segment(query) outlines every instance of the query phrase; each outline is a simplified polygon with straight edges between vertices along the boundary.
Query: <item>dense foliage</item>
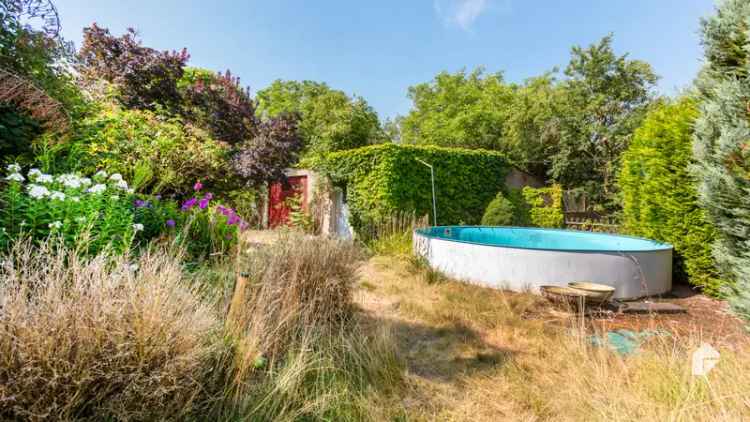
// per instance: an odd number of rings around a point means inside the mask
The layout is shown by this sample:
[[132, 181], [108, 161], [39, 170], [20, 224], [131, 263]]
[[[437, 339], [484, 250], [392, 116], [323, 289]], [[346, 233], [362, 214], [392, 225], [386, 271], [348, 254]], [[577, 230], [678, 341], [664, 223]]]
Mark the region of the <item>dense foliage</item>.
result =
[[505, 84], [501, 74], [485, 74], [481, 68], [472, 72], [440, 73], [429, 83], [419, 84], [408, 89], [414, 107], [407, 116], [397, 120], [399, 132], [389, 128], [388, 133], [405, 143], [491, 149], [503, 153], [518, 167], [535, 175], [563, 185], [566, 189], [577, 188], [585, 189], [593, 201], [610, 210], [617, 209], [615, 177], [620, 158], [653, 97], [652, 90], [657, 79], [648, 63], [616, 55], [612, 48], [612, 35], [588, 47], [572, 47], [570, 61], [565, 70], [563, 79], [556, 79], [553, 72], [529, 79], [520, 84]]
[[570, 63], [565, 70], [566, 80], [562, 83], [563, 95], [563, 112], [559, 115], [561, 137], [552, 160], [551, 177], [567, 187], [588, 186], [589, 192], [599, 196], [601, 202], [614, 200], [615, 188], [615, 176], [619, 167], [620, 157], [630, 142], [633, 132], [641, 122], [651, 100], [653, 87], [657, 79], [648, 63], [637, 60], [628, 60], [627, 55], [617, 56], [612, 49], [612, 35], [587, 48], [573, 47]]
[[49, 95], [66, 105], [70, 109], [74, 108], [80, 100], [80, 95], [71, 81], [71, 77], [64, 65], [73, 61], [75, 54], [72, 45], [59, 36], [59, 24], [55, 11], [44, 6], [45, 0], [0, 0], [0, 68], [30, 80]]
[[503, 226], [518, 225], [516, 217], [515, 208], [513, 202], [507, 198], [505, 194], [501, 190], [488, 205], [481, 220], [481, 224], [485, 226]]
[[194, 181], [199, 179], [214, 185], [220, 185], [231, 182], [226, 166], [226, 149], [200, 129], [183, 123], [179, 118], [168, 118], [147, 110], [123, 109], [118, 106], [102, 105], [99, 110], [79, 122], [77, 129], [67, 144], [64, 165], [88, 174], [102, 167], [120, 173], [134, 184], [140, 192], [169, 194], [190, 192]]
[[186, 50], [179, 52], [158, 51], [142, 45], [135, 31], [130, 27], [124, 35], [117, 37], [111, 35], [108, 29], [100, 27], [94, 23], [91, 27], [84, 28], [83, 43], [79, 52], [80, 62], [79, 70], [83, 76], [91, 81], [103, 80], [116, 84], [119, 98], [125, 106], [140, 109], [153, 109], [159, 105], [175, 110], [180, 108], [181, 98], [177, 85], [189, 56]]
[[750, 318], [750, 194], [750, 149], [747, 144], [750, 137], [750, 109], [748, 103], [750, 96], [750, 4], [743, 0], [726, 0], [721, 2], [716, 15], [703, 21], [702, 28], [706, 64], [697, 81], [700, 98], [700, 115], [695, 124], [695, 143], [696, 173], [699, 180], [699, 202], [708, 212], [709, 219], [717, 227], [718, 239], [714, 245], [713, 252], [722, 275], [734, 283], [729, 290], [732, 305], [735, 311]]
[[674, 270], [677, 278], [688, 281], [710, 293], [718, 293], [721, 283], [717, 275], [711, 249], [715, 234], [714, 228], [708, 223], [705, 211], [698, 206], [697, 182], [688, 168], [694, 164], [692, 149], [693, 126], [698, 113], [695, 101], [686, 97], [674, 102], [664, 102], [657, 105], [649, 112], [642, 126], [636, 130], [633, 141], [624, 155], [619, 181], [623, 199], [623, 226], [628, 233], [670, 243], [674, 246], [675, 265]]
[[478, 224], [489, 202], [495, 197], [495, 193], [505, 186], [505, 178], [510, 168], [507, 159], [497, 152], [424, 146], [403, 146], [392, 144], [385, 144], [328, 154], [321, 170], [332, 177], [334, 183], [346, 184], [348, 205], [351, 214], [350, 221], [356, 231], [390, 217], [397, 212], [414, 212], [418, 215], [432, 214], [432, 193], [429, 169], [416, 160], [422, 160], [434, 166], [438, 224]]
[[298, 117], [290, 114], [276, 116], [259, 124], [256, 137], [239, 146], [239, 150], [232, 159], [231, 164], [235, 172], [253, 185], [257, 186], [270, 181], [284, 180], [284, 170], [294, 165], [297, 161], [299, 153], [304, 146], [297, 125]]
[[309, 81], [277, 81], [257, 93], [258, 113], [263, 118], [270, 118], [283, 114], [295, 113], [300, 115], [299, 127], [304, 145], [304, 155], [319, 156], [328, 152], [350, 149], [368, 145], [383, 140], [378, 116], [369, 104], [360, 97], [351, 98], [342, 91], [332, 89], [324, 83]]
[[539, 188], [525, 187], [520, 191], [524, 202], [524, 207], [517, 207], [528, 214], [527, 220], [529, 225], [537, 227], [552, 228], [562, 228], [564, 225], [564, 219], [562, 195], [563, 193], [562, 188], [558, 185], [553, 185], [549, 187]]
[[504, 82], [500, 73], [485, 75], [481, 68], [467, 74], [464, 70], [454, 74], [442, 72], [436, 76], [432, 82], [419, 84], [409, 88], [408, 96], [413, 102], [413, 110], [401, 121], [401, 142], [409, 144], [438, 145], [448, 147], [481, 148], [493, 150], [504, 150], [503, 129], [509, 113], [514, 90]]
[[184, 104], [182, 112], [186, 119], [206, 129], [216, 140], [230, 144], [240, 143], [253, 137], [257, 123], [255, 116], [255, 105], [248, 88], [243, 88], [240, 84], [239, 78], [234, 76], [228, 71], [223, 74], [195, 68], [187, 68], [179, 84], [184, 98]]

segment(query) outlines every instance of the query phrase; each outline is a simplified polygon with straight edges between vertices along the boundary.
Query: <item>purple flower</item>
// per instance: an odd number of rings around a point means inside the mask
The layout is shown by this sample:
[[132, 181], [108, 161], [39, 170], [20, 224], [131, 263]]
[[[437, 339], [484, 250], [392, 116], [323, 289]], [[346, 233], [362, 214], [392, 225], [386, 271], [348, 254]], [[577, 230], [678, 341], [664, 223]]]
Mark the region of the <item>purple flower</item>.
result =
[[197, 199], [194, 197], [193, 197], [183, 203], [181, 209], [184, 211], [186, 211], [190, 209], [197, 203]]
[[199, 207], [200, 209], [204, 209], [207, 208], [208, 204], [209, 204], [209, 200], [205, 198], [202, 198], [199, 203]]
[[134, 202], [135, 207], [138, 208], [142, 208], [147, 206], [147, 202], [143, 200], [140, 199], [136, 199]]
[[241, 218], [235, 214], [232, 214], [229, 218], [227, 224], [229, 225], [233, 225], [238, 223], [241, 222]]
[[197, 181], [194, 185], [194, 187], [193, 187], [195, 191], [200, 191], [203, 187], [202, 183], [199, 181]]
[[171, 219], [169, 219], [166, 221], [166, 225], [169, 227], [175, 227], [176, 225], [176, 224], [175, 220]]
[[160, 195], [156, 195], [155, 198], [157, 200], [161, 200], [162, 198], [162, 196]]
[[242, 222], [241, 220], [239, 227], [241, 231], [245, 231], [249, 226], [248, 223], [247, 223], [243, 220]]
[[210, 192], [209, 192], [204, 195], [204, 199], [211, 200], [213, 198], [213, 194]]

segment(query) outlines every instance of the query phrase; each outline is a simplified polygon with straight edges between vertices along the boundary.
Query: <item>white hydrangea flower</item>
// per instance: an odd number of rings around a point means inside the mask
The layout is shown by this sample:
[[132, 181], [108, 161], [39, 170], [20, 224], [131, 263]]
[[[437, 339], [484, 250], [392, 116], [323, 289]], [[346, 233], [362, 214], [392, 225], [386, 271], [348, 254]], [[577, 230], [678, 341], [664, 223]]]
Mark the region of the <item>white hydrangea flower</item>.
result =
[[28, 195], [35, 199], [39, 199], [50, 195], [50, 191], [46, 187], [39, 185], [33, 184], [28, 185]]
[[64, 201], [65, 199], [65, 194], [59, 191], [55, 190], [49, 195], [49, 199], [61, 201]]
[[117, 182], [122, 181], [123, 179], [122, 175], [119, 173], [114, 173], [108, 178], [111, 180]]
[[102, 170], [100, 170], [93, 176], [95, 180], [106, 179], [108, 175], [106, 171]]
[[92, 180], [91, 179], [86, 177], [83, 177], [79, 179], [79, 180], [82, 186], [89, 186], [92, 184]]
[[135, 223], [134, 225], [133, 223], [133, 228], [136, 232], [144, 230], [144, 225], [139, 223]]
[[65, 200], [66, 195], [62, 192], [58, 191], [52, 191], [50, 195], [50, 199], [53, 200], [61, 200], [61, 201]]
[[45, 184], [54, 182], [54, 177], [48, 174], [41, 174], [37, 176], [36, 181], [36, 182]]
[[87, 192], [95, 194], [98, 194], [104, 192], [106, 189], [106, 185], [102, 184], [96, 184], [88, 189]]
[[67, 188], [76, 189], [80, 188], [82, 184], [81, 179], [77, 176], [73, 174], [65, 174], [58, 176], [57, 180], [61, 183]]
[[33, 181], [40, 175], [43, 174], [38, 168], [33, 168], [29, 170], [28, 175], [29, 179]]
[[127, 190], [128, 189], [128, 185], [126, 181], [124, 180], [120, 180], [114, 185], [118, 188], [123, 190]]
[[15, 163], [11, 164], [9, 164], [6, 168], [9, 173], [20, 173], [21, 169], [21, 167], [19, 164]]
[[19, 173], [11, 173], [10, 175], [5, 178], [5, 180], [12, 181], [22, 182], [26, 179]]
[[63, 226], [62, 222], [58, 220], [58, 221], [53, 222], [48, 225], [50, 229], [59, 229]]

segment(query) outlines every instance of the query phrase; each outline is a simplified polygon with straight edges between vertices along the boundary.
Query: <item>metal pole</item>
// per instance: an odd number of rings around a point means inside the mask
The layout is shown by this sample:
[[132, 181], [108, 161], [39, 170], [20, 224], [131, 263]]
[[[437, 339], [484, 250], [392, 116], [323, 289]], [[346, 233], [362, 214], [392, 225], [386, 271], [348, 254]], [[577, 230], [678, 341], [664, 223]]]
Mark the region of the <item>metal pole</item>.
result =
[[417, 161], [426, 166], [430, 168], [431, 176], [432, 195], [433, 211], [433, 223], [436, 227], [437, 225], [436, 199], [435, 189], [434, 174], [434, 170], [432, 165], [425, 162], [419, 159], [414, 159]]

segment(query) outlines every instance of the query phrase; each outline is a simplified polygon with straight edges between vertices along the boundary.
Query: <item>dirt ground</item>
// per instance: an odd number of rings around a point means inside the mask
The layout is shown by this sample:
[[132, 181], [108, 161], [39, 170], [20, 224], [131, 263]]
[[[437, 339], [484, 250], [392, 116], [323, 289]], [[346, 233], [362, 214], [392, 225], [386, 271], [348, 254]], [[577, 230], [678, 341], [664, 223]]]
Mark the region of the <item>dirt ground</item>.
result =
[[661, 298], [647, 299], [653, 302], [664, 302], [671, 303], [684, 307], [687, 312], [676, 314], [640, 314], [617, 313], [590, 319], [592, 325], [602, 330], [610, 330], [623, 328], [638, 331], [648, 329], [659, 329], [667, 331], [678, 337], [696, 337], [713, 345], [740, 350], [750, 345], [750, 336], [742, 321], [730, 313], [727, 302], [708, 297], [693, 290], [690, 286], [682, 284], [676, 284], [671, 293]]

